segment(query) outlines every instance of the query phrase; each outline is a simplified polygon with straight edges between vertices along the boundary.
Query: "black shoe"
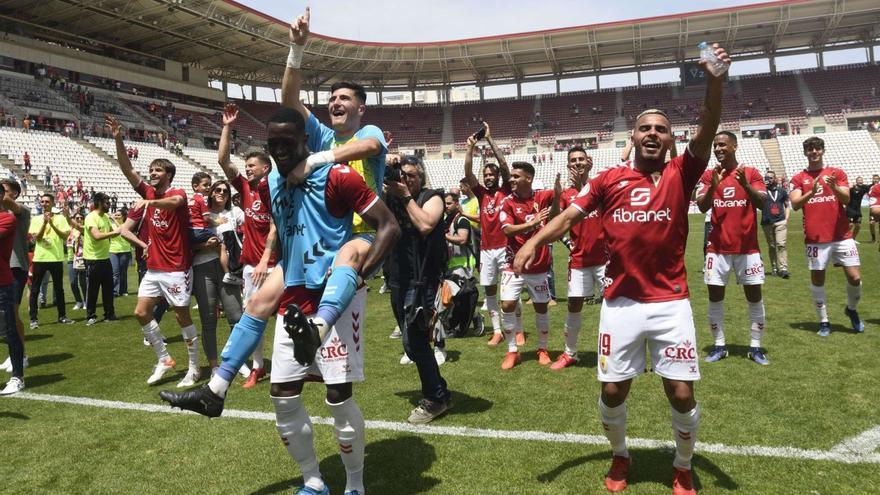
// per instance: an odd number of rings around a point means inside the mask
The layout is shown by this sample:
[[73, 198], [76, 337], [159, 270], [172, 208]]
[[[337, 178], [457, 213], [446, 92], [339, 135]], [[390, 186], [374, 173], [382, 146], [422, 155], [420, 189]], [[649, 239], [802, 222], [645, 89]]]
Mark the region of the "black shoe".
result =
[[119, 319], [118, 317], [114, 315], [109, 315], [111, 316], [105, 316], [102, 321], [118, 321]]
[[317, 326], [307, 319], [298, 305], [292, 303], [287, 306], [283, 322], [284, 328], [294, 343], [294, 356], [297, 362], [304, 366], [309, 366], [312, 362], [321, 342]]
[[62, 317], [58, 319], [57, 322], [61, 324], [72, 324], [76, 322], [66, 317]]
[[784, 270], [779, 272], [779, 277], [783, 278], [784, 279], [789, 279], [790, 277], [790, 275], [788, 271], [787, 271]]
[[206, 383], [200, 387], [184, 392], [180, 393], [168, 390], [162, 391], [159, 394], [161, 399], [167, 402], [173, 407], [177, 407], [183, 410], [189, 410], [208, 417], [219, 417], [223, 411], [225, 399], [217, 395], [211, 391]]

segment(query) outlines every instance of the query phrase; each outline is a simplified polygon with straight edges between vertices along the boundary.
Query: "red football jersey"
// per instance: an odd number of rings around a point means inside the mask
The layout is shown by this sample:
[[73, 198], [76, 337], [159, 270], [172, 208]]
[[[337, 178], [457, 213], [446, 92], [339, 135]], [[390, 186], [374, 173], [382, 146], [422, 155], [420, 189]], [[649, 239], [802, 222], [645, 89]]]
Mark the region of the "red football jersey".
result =
[[869, 207], [876, 207], [880, 206], [880, 184], [875, 184], [870, 188], [868, 195]]
[[[535, 191], [530, 198], [521, 198], [515, 193], [510, 194], [504, 199], [499, 219], [501, 227], [512, 225], [520, 225], [532, 221], [539, 211], [552, 205], [554, 190]], [[506, 255], [506, 263], [504, 269], [509, 270], [519, 249], [544, 226], [546, 222], [542, 222], [537, 228], [511, 236], [507, 236]], [[549, 245], [538, 248], [531, 267], [522, 271], [528, 274], [546, 273], [549, 269], [552, 262]]]
[[147, 264], [147, 269], [167, 272], [186, 271], [191, 267], [192, 259], [192, 252], [189, 236], [190, 223], [185, 191], [177, 188], [170, 188], [160, 195], [154, 187], [142, 181], [134, 190], [145, 199], [161, 199], [176, 196], [183, 198], [184, 202], [178, 207], [173, 210], [163, 210], [151, 206], [146, 209], [144, 223], [148, 225], [149, 233]]
[[[830, 187], [822, 181], [819, 185], [817, 192], [803, 207], [803, 218], [805, 242], [810, 244], [834, 242], [852, 238], [846, 213], [846, 205], [839, 201]], [[838, 185], [846, 190], [849, 186], [847, 174], [841, 169], [827, 166], [817, 171], [804, 170], [794, 176], [791, 180], [791, 190], [799, 190], [806, 195], [811, 189], [814, 181], [823, 176], [830, 175], [835, 177]]]
[[188, 203], [188, 207], [190, 218], [190, 226], [194, 229], [203, 229], [207, 228], [204, 216], [208, 213], [208, 207], [204, 196], [200, 193], [194, 192], [190, 198]]
[[504, 184], [493, 192], [490, 192], [479, 183], [477, 186], [473, 188], [473, 192], [479, 201], [480, 209], [481, 249], [485, 250], [503, 248], [507, 247], [507, 237], [502, 230], [499, 218], [503, 201], [511, 192], [509, 184]]
[[[250, 184], [240, 173], [231, 183], [241, 195], [242, 206], [245, 216], [243, 232], [242, 253], [240, 258], [241, 264], [255, 266], [259, 263], [264, 251], [272, 220], [270, 199], [268, 183], [265, 177], [260, 180], [256, 189], [252, 189]], [[273, 252], [268, 264], [269, 268], [275, 266], [277, 259], [277, 250]]]
[[[572, 227], [570, 233], [571, 252], [569, 259], [569, 269], [576, 269], [600, 265], [604, 265], [607, 260], [607, 252], [604, 232], [601, 221], [599, 210], [593, 210], [583, 220]], [[571, 187], [562, 192], [560, 200], [560, 209], [563, 210], [572, 204], [579, 193], [578, 189]]]
[[[746, 191], [736, 178], [735, 169], [729, 171], [723, 170], [722, 177], [713, 194], [711, 223], [712, 229], [709, 238], [708, 251], [717, 254], [750, 254], [759, 252], [757, 232], [758, 221], [756, 211], [756, 205], [752, 204]], [[742, 166], [748, 183], [757, 191], [767, 193], [762, 174], [753, 167]], [[706, 170], [701, 177], [698, 196], [704, 196], [711, 183], [713, 170]]]
[[688, 212], [691, 194], [707, 164], [706, 160], [692, 156], [689, 149], [685, 153], [666, 163], [656, 183], [651, 173], [637, 171], [630, 162], [608, 170], [593, 179], [581, 191], [572, 204], [586, 214], [600, 208], [610, 259], [605, 274], [610, 283], [605, 292], [606, 299], [624, 297], [643, 302], [658, 302], [683, 299], [689, 296], [684, 258], [688, 232]]
[[11, 271], [10, 264], [11, 255], [17, 227], [16, 217], [10, 212], [0, 212], [0, 286], [4, 286], [13, 284], [14, 278]]

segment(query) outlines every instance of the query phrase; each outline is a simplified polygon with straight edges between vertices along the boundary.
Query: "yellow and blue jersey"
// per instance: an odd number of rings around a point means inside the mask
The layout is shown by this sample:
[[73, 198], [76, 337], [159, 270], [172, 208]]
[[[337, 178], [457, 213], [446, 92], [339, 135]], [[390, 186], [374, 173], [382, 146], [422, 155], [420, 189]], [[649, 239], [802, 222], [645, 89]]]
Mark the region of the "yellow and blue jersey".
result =
[[[308, 135], [308, 145], [310, 150], [314, 152], [329, 150], [346, 144], [374, 137], [383, 146], [379, 154], [365, 159], [349, 161], [347, 165], [358, 172], [364, 179], [366, 183], [378, 196], [382, 196], [382, 186], [385, 170], [385, 159], [387, 152], [387, 145], [382, 130], [372, 124], [364, 126], [348, 139], [338, 140], [334, 130], [321, 123], [312, 112], [306, 124], [306, 131]], [[359, 215], [354, 214], [352, 234], [374, 232], [373, 228], [366, 224]]]

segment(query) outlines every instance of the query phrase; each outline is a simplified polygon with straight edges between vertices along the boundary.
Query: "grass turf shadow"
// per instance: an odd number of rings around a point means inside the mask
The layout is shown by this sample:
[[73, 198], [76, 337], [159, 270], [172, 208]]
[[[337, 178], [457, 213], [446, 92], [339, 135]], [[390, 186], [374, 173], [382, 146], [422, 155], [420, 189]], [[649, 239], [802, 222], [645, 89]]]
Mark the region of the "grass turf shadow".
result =
[[[450, 390], [452, 397], [453, 408], [446, 414], [470, 414], [484, 412], [490, 409], [494, 404], [490, 401], [480, 397], [476, 397], [463, 393]], [[417, 406], [423, 396], [420, 390], [395, 392], [395, 395], [406, 399], [413, 407]]]
[[[369, 442], [365, 449], [365, 483], [370, 492], [400, 495], [412, 495], [429, 491], [442, 482], [438, 479], [423, 475], [437, 459], [434, 447], [420, 437], [413, 435]], [[344, 492], [345, 471], [339, 455], [333, 454], [320, 461], [321, 474], [330, 487], [331, 494]], [[303, 485], [302, 477], [297, 477], [271, 484], [252, 492], [251, 495], [266, 495], [280, 493], [289, 493], [291, 488]], [[390, 466], [402, 467], [406, 469], [383, 469]]]
[[[819, 323], [814, 321], [809, 322], [794, 322], [789, 324], [789, 327], [793, 329], [817, 333], [819, 329]], [[842, 324], [832, 323], [831, 325], [832, 329], [832, 333], [850, 333], [854, 334], [858, 333], [851, 328]]]
[[68, 360], [74, 357], [74, 355], [70, 353], [60, 353], [56, 354], [51, 354], [34, 356], [28, 358], [29, 367], [36, 367], [42, 365], [54, 363]]
[[[632, 462], [627, 480], [629, 486], [645, 482], [655, 482], [671, 486], [672, 476], [672, 469], [671, 465], [673, 454], [671, 449], [653, 449], [649, 450], [637, 449], [629, 449]], [[543, 483], [551, 483], [564, 472], [587, 463], [592, 464], [589, 468], [590, 473], [590, 477], [595, 479], [595, 489], [587, 492], [605, 493], [603, 482], [605, 474], [610, 463], [611, 456], [610, 452], [602, 452], [569, 460], [549, 472], [538, 475], [536, 479]], [[695, 454], [692, 461], [694, 488], [698, 491], [705, 488], [701, 474], [715, 479], [710, 485], [716, 488], [728, 490], [736, 490], [739, 484], [718, 466], [704, 457]]]

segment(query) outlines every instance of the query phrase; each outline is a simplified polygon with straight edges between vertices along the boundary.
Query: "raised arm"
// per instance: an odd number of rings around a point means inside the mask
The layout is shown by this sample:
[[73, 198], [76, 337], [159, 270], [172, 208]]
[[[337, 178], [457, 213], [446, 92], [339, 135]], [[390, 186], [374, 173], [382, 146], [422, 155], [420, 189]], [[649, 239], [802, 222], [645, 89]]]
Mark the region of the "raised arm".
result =
[[491, 135], [489, 123], [484, 121], [483, 124], [486, 129], [485, 138], [497, 160], [501, 177], [501, 181], [500, 184], [508, 184], [510, 179], [510, 171], [504, 155], [497, 147]]
[[473, 173], [473, 152], [477, 141], [472, 134], [467, 140], [467, 148], [464, 163], [464, 176], [465, 180], [472, 189], [476, 187], [479, 183], [477, 178]]
[[231, 150], [231, 135], [234, 124], [238, 117], [238, 110], [237, 105], [231, 103], [226, 105], [222, 119], [223, 121], [223, 127], [218, 148], [218, 162], [227, 177], [232, 182], [240, 173], [230, 160]]
[[137, 188], [142, 181], [141, 177], [135, 172], [127, 155], [120, 124], [116, 118], [109, 115], [105, 114], [105, 123], [109, 126], [116, 145], [116, 158], [121, 170], [133, 188]]
[[559, 214], [560, 210], [560, 200], [562, 192], [561, 179], [561, 174], [557, 173], [554, 185], [554, 194], [549, 215], [550, 220]]
[[297, 17], [290, 25], [289, 32], [290, 50], [282, 81], [282, 106], [288, 107], [298, 111], [306, 120], [310, 117], [310, 112], [299, 99], [302, 83], [300, 71], [304, 50], [304, 46], [309, 33], [310, 8], [306, 7], [305, 13]]
[[[722, 89], [724, 74], [719, 74], [717, 69], [713, 65], [704, 60], [700, 60], [700, 64], [706, 75], [707, 85], [705, 97], [700, 113], [700, 125], [690, 144], [691, 153], [697, 158], [709, 160], [713, 140], [720, 122], [721, 112]], [[730, 64], [730, 58], [725, 50], [716, 43], [713, 47], [719, 60], [728, 65]]]

